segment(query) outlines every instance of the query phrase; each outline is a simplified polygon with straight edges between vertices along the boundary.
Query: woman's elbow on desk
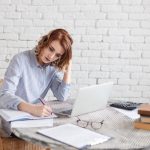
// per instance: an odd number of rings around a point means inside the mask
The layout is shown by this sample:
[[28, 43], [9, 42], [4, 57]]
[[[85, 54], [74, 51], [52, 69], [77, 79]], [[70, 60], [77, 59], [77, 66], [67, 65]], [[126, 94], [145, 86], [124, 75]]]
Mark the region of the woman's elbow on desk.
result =
[[69, 93], [63, 94], [59, 93], [59, 95], [54, 96], [58, 99], [56, 100], [62, 101], [66, 101], [68, 99], [69, 95]]

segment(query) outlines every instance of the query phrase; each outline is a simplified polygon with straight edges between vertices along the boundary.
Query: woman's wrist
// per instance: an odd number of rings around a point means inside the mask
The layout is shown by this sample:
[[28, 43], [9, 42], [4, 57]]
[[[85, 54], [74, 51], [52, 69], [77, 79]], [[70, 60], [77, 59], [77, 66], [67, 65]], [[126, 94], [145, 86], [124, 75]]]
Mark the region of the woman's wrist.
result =
[[66, 75], [71, 74], [71, 69], [68, 69], [64, 71], [64, 74], [68, 74]]
[[64, 73], [63, 81], [68, 84], [71, 82], [71, 69], [67, 69]]
[[32, 112], [34, 109], [33, 110], [34, 104], [30, 104], [26, 102], [21, 102], [18, 106], [18, 110], [26, 112], [32, 114], [34, 112]]

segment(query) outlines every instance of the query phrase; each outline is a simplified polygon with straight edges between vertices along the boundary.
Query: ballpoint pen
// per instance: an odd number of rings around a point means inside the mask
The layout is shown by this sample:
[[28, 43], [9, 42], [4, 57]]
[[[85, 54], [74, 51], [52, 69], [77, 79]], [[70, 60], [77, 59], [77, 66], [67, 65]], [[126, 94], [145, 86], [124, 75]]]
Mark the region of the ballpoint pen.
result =
[[40, 102], [44, 105], [46, 105], [44, 100], [41, 98], [39, 98]]
[[[41, 98], [39, 98], [40, 102], [44, 105], [46, 105], [45, 101]], [[53, 113], [54, 112], [51, 112], [51, 116]]]

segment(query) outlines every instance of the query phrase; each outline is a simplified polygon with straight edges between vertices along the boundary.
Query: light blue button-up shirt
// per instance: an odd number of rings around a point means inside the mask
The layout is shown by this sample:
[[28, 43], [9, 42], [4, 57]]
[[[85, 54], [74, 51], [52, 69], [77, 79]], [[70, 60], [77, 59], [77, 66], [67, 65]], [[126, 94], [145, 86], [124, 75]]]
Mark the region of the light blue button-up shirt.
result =
[[0, 108], [18, 109], [17, 108], [18, 104], [22, 101], [25, 101], [31, 103], [35, 103], [39, 102], [39, 98], [44, 98], [46, 95], [49, 89], [51, 89], [55, 97], [59, 100], [66, 100], [69, 94], [70, 86], [70, 84], [66, 84], [62, 79], [63, 75], [63, 73], [58, 71], [57, 69], [49, 65], [44, 67], [41, 67], [37, 61], [35, 54], [35, 49], [31, 50], [22, 52], [14, 56], [10, 63], [8, 68], [5, 74], [4, 81], [2, 86], [0, 89]]

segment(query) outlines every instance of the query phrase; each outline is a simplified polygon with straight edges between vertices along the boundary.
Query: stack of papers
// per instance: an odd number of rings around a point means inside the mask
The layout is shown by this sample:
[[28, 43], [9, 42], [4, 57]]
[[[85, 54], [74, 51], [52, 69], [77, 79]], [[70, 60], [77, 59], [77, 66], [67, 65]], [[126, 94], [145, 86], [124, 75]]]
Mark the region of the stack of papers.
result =
[[110, 137], [94, 132], [84, 128], [82, 128], [78, 126], [71, 124], [66, 124], [62, 125], [47, 129], [44, 129], [38, 130], [38, 133], [51, 138], [61, 142], [72, 146], [80, 149], [89, 147], [96, 144], [102, 143], [110, 139]]
[[139, 111], [137, 109], [131, 110], [127, 110], [116, 108], [114, 108], [115, 110], [119, 112], [133, 120], [141, 118], [140, 117], [140, 116], [137, 111]]

